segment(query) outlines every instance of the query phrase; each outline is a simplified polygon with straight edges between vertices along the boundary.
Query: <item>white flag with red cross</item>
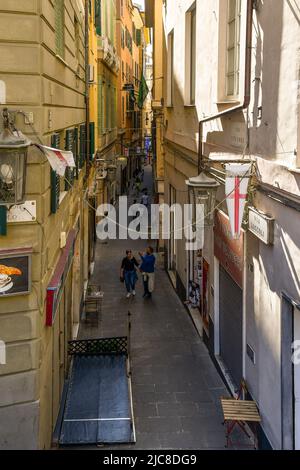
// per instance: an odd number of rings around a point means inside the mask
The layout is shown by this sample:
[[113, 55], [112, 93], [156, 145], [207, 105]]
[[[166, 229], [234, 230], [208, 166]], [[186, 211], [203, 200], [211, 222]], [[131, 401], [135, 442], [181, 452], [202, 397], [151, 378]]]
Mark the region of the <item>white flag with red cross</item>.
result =
[[37, 145], [40, 150], [44, 153], [48, 160], [52, 169], [60, 176], [64, 176], [67, 167], [75, 168], [76, 166], [74, 159], [73, 153], [70, 151], [52, 148], [47, 146]]
[[237, 164], [233, 163], [226, 165], [226, 174], [225, 189], [228, 212], [231, 228], [231, 232], [234, 239], [239, 239], [243, 220], [245, 206], [248, 193], [248, 187], [251, 174], [251, 164]]

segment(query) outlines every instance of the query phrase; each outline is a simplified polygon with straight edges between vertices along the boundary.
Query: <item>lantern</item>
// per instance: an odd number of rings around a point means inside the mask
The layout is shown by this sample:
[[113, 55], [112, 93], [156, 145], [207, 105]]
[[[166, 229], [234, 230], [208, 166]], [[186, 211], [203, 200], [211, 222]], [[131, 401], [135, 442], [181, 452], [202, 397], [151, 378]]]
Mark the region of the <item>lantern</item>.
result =
[[4, 129], [0, 135], [0, 206], [7, 206], [24, 203], [26, 175], [26, 167], [28, 148], [32, 143], [20, 132], [12, 131], [9, 125], [8, 114], [7, 110], [4, 110]]
[[190, 200], [195, 208], [197, 204], [203, 206], [204, 212], [205, 221], [205, 225], [213, 225], [214, 221], [214, 210], [215, 206], [217, 189], [220, 185], [214, 178], [204, 171], [202, 171], [197, 177], [193, 177], [186, 181], [190, 194]]
[[116, 178], [117, 165], [109, 165], [107, 168], [107, 178], [110, 183], [114, 182]]

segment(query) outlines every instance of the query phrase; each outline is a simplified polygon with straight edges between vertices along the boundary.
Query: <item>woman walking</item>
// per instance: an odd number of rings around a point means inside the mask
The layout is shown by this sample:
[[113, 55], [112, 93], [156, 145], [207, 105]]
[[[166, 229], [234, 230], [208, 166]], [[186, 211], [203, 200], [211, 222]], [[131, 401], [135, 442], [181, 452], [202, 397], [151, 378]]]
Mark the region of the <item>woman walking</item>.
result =
[[131, 295], [136, 296], [135, 287], [138, 278], [136, 269], [139, 265], [137, 261], [133, 255], [131, 250], [126, 250], [126, 257], [123, 259], [121, 267], [120, 278], [123, 283], [124, 280], [127, 292], [126, 298], [130, 298]]

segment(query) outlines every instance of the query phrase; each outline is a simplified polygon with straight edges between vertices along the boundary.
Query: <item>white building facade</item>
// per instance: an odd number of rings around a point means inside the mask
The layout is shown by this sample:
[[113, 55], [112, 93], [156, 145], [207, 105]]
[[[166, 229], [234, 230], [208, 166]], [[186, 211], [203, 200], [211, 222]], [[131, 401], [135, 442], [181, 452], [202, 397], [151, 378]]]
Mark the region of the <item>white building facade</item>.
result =
[[[183, 301], [190, 300], [192, 305], [198, 288], [202, 302], [200, 309], [191, 308], [192, 315], [210, 351], [229, 386], [234, 390], [245, 377], [251, 398], [257, 402], [262, 419], [259, 440], [261, 448], [300, 449], [300, 366], [292, 361], [293, 345], [300, 337], [300, 70], [299, 2], [295, 0], [209, 0], [164, 1], [163, 12], [167, 53], [165, 59], [164, 124], [165, 178], [165, 202], [184, 204], [188, 202], [187, 179], [198, 174], [198, 156], [203, 154], [209, 171], [219, 182], [214, 228], [206, 227], [204, 248], [197, 253], [186, 253], [184, 242], [173, 236], [165, 244], [166, 265], [172, 281]], [[231, 162], [252, 163], [252, 175], [242, 233], [239, 240], [232, 240], [225, 198], [225, 163]], [[174, 216], [170, 222], [175, 226]]]

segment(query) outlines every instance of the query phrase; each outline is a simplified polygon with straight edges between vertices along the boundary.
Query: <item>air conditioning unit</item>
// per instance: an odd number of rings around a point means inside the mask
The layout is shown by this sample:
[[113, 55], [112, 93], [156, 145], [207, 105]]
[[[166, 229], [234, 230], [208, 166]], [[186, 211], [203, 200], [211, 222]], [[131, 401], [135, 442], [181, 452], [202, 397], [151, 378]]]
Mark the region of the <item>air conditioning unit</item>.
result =
[[94, 67], [93, 65], [89, 65], [88, 68], [89, 83], [94, 83]]

